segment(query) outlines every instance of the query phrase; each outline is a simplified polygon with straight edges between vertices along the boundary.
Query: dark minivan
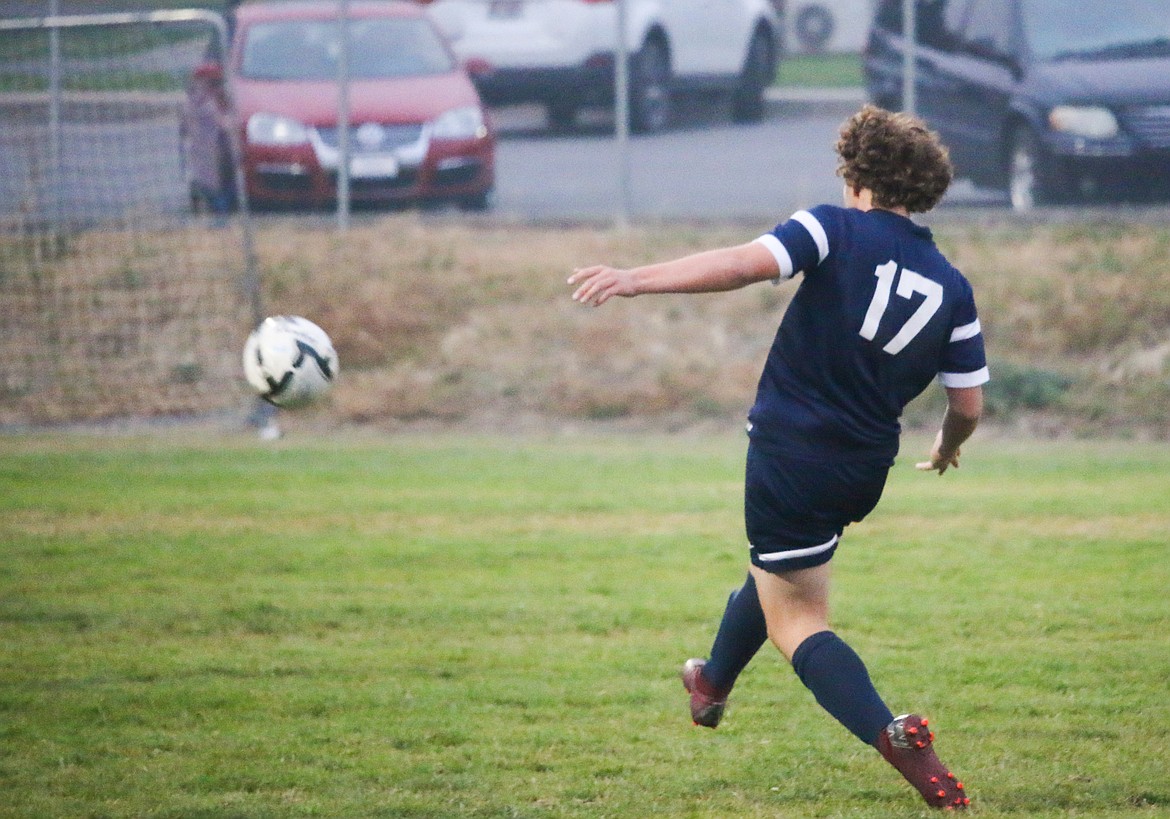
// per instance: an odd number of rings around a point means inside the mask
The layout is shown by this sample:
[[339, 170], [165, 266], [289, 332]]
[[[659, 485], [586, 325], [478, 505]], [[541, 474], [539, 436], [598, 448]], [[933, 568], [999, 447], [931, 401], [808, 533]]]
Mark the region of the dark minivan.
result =
[[[1017, 211], [1041, 204], [1082, 201], [1104, 197], [1126, 201], [1141, 200], [1170, 193], [1170, 0], [916, 0], [916, 112], [941, 134], [951, 152], [958, 174], [981, 186], [1006, 190]], [[903, 0], [879, 0], [863, 60], [868, 95], [876, 104], [895, 110], [901, 108], [903, 67]]]

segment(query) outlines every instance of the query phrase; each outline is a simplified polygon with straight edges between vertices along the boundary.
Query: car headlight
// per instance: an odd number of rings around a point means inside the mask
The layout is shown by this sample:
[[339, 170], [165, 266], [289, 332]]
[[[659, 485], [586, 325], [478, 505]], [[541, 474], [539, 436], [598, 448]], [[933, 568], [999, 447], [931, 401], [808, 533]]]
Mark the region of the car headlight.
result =
[[431, 134], [434, 139], [458, 139], [481, 138], [487, 134], [485, 121], [482, 110], [476, 106], [468, 106], [448, 110], [431, 122]]
[[1109, 139], [1119, 134], [1119, 125], [1113, 113], [1107, 108], [1091, 106], [1056, 106], [1051, 111], [1048, 118], [1050, 127], [1055, 131], [1075, 136], [1094, 139]]
[[248, 142], [252, 144], [279, 146], [288, 146], [304, 144], [309, 140], [309, 132], [307, 127], [299, 121], [287, 117], [264, 113], [256, 113], [248, 119], [246, 132]]

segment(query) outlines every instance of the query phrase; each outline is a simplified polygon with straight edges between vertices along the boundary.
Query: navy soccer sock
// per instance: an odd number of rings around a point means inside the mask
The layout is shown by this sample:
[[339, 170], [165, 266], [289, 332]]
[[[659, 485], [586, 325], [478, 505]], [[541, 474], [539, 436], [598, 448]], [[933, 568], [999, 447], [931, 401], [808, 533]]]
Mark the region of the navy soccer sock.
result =
[[866, 744], [873, 745], [882, 730], [893, 720], [893, 716], [873, 686], [864, 663], [851, 647], [831, 631], [823, 631], [812, 635], [803, 641], [793, 654], [792, 665], [804, 685], [812, 691], [818, 703], [851, 732]]
[[767, 639], [766, 621], [759, 601], [754, 579], [749, 573], [744, 585], [730, 595], [707, 663], [702, 670], [703, 678], [717, 691], [729, 693], [740, 673], [756, 654]]

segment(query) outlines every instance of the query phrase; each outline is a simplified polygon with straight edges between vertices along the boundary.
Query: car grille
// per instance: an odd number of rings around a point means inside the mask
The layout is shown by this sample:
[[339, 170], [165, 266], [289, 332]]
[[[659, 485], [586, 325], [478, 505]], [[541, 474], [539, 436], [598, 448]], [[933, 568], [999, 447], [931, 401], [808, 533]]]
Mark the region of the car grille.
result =
[[[350, 179], [350, 191], [356, 196], [375, 195], [381, 192], [389, 192], [414, 186], [418, 181], [419, 174], [417, 168], [403, 168], [397, 176], [390, 178], [366, 179]], [[328, 177], [330, 182], [333, 186], [337, 186], [337, 176], [336, 172], [329, 172]]]
[[1144, 147], [1159, 149], [1170, 148], [1170, 105], [1158, 105], [1156, 106], [1136, 106], [1125, 109], [1122, 113], [1122, 120], [1126, 130], [1138, 140]]
[[[372, 127], [368, 125], [350, 125], [349, 132], [351, 149], [355, 152], [378, 152], [389, 151], [418, 142], [423, 129], [422, 124], [383, 124]], [[339, 127], [318, 127], [317, 131], [323, 143], [330, 148], [340, 149]]]

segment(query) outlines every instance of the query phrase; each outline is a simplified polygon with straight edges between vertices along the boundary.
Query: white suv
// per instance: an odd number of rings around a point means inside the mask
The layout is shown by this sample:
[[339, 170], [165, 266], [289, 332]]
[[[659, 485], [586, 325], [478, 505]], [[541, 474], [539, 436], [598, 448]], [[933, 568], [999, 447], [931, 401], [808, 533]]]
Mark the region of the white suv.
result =
[[[552, 126], [569, 126], [583, 106], [613, 104], [618, 0], [432, 0], [428, 10], [466, 66], [486, 104], [540, 103], [546, 105]], [[732, 94], [732, 116], [738, 121], [756, 121], [762, 116], [764, 91], [775, 78], [782, 31], [773, 0], [626, 0], [625, 46], [630, 57], [629, 93], [631, 129], [640, 132], [659, 131], [670, 122], [672, 94], [686, 91], [721, 90]]]

